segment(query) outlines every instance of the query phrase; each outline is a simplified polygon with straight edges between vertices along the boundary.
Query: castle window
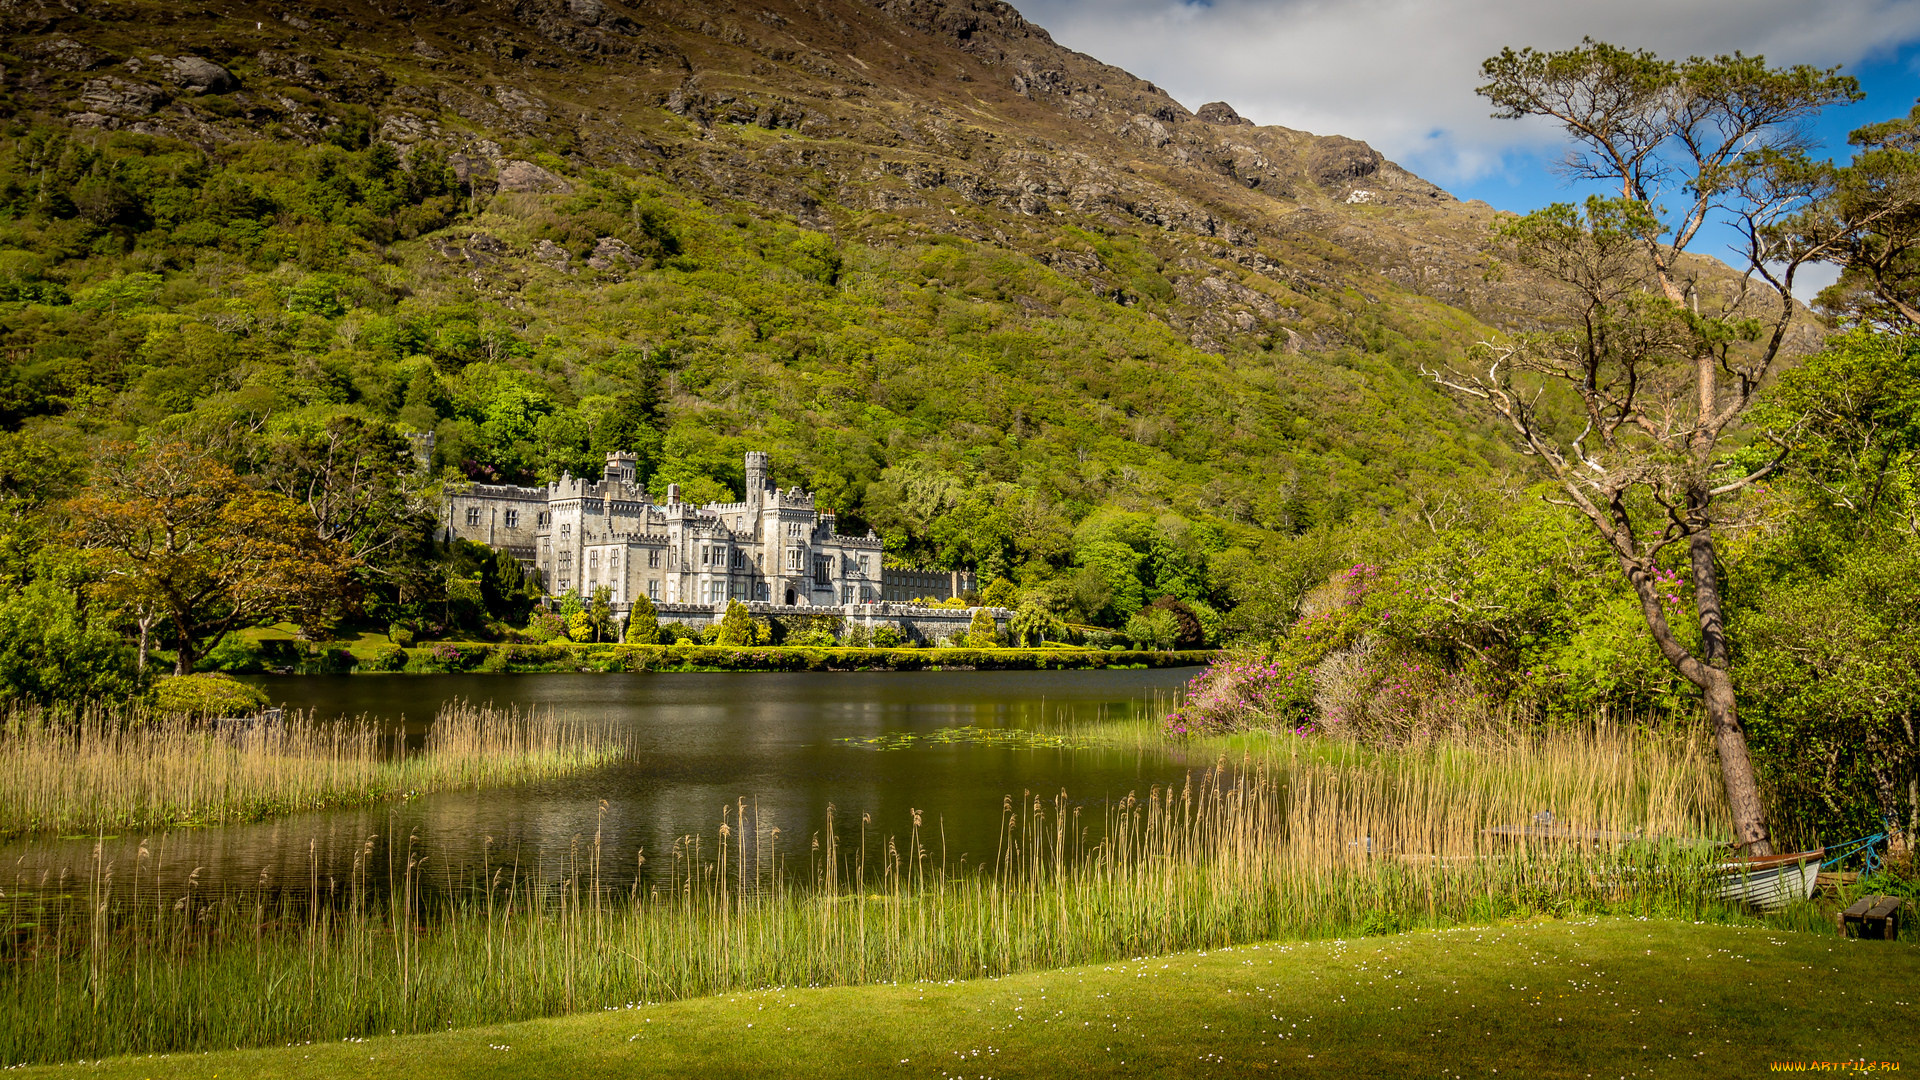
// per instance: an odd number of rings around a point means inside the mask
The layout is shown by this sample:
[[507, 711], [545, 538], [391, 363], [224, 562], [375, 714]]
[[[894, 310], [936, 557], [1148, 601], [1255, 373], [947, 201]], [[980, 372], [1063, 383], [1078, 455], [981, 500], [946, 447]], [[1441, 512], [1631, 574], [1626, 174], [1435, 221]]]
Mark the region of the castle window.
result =
[[830, 585], [832, 581], [832, 560], [828, 557], [815, 557], [814, 562], [814, 579], [816, 584], [823, 585]]
[[465, 522], [467, 526], [472, 527], [478, 526], [481, 521], [481, 510], [477, 507], [468, 507], [465, 512]]
[[797, 522], [789, 522], [787, 526], [787, 536], [799, 538], [802, 534], [801, 529], [801, 523]]
[[648, 580], [648, 592], [649, 598], [656, 601], [660, 599], [660, 582], [657, 578]]
[[560, 527], [560, 532], [563, 537], [570, 535], [570, 523], [562, 523]]
[[863, 554], [858, 557], [858, 562], [859, 574], [864, 577], [868, 575], [870, 571], [870, 555]]
[[649, 549], [648, 554], [648, 568], [658, 568], [660, 564], [660, 553], [659, 549]]
[[762, 601], [766, 601], [769, 596], [769, 585], [763, 581], [755, 584], [755, 599]]
[[509, 509], [504, 511], [503, 520], [504, 526], [508, 529], [514, 529], [518, 528], [519, 522], [519, 511], [515, 509]]
[[612, 580], [618, 569], [619, 563], [619, 553], [615, 551], [609, 553], [608, 560], [609, 580]]
[[803, 568], [802, 563], [803, 554], [802, 548], [788, 548], [786, 569], [790, 571], [799, 571]]
[[742, 549], [734, 549], [732, 553], [731, 566], [735, 569], [739, 569], [744, 568], [745, 562], [745, 551]]
[[843, 585], [841, 590], [842, 594], [842, 604], [850, 604], [854, 602], [854, 590], [852, 585]]

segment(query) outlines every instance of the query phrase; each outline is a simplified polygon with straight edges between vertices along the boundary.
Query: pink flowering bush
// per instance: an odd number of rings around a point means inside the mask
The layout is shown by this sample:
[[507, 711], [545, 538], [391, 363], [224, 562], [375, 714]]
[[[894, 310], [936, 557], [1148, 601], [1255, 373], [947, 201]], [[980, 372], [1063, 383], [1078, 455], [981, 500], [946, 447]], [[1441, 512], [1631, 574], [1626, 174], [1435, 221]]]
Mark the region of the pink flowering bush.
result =
[[1180, 707], [1167, 715], [1164, 724], [1170, 735], [1219, 734], [1284, 723], [1297, 727], [1310, 726], [1311, 688], [1307, 675], [1267, 656], [1238, 655], [1216, 661], [1187, 683]]

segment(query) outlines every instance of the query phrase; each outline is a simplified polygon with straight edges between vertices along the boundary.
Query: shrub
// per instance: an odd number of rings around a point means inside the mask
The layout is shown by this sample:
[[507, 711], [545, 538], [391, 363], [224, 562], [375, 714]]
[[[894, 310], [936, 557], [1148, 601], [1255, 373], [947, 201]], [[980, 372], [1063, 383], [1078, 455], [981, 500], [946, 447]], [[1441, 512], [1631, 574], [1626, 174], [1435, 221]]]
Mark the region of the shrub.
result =
[[1281, 664], [1265, 657], [1235, 656], [1218, 660], [1187, 683], [1181, 705], [1164, 719], [1168, 733], [1176, 735], [1231, 732], [1280, 723], [1304, 732], [1312, 725], [1311, 680]]
[[268, 703], [268, 697], [261, 689], [239, 682], [227, 674], [209, 672], [162, 678], [153, 689], [153, 700], [157, 711], [168, 714], [181, 714], [198, 717], [239, 716], [257, 711]]
[[203, 669], [234, 674], [252, 674], [261, 673], [269, 669], [267, 651], [260, 641], [244, 637], [236, 633], [227, 633], [201, 658], [200, 665]]
[[85, 617], [74, 594], [44, 579], [12, 593], [0, 606], [0, 695], [44, 701], [123, 696], [134, 692], [139, 684], [130, 650], [109, 626]]
[[389, 625], [387, 635], [394, 646], [398, 646], [403, 649], [411, 647], [415, 641], [415, 634], [411, 627], [403, 623], [396, 622]]
[[343, 674], [351, 671], [356, 665], [356, 660], [350, 651], [342, 648], [310, 645], [302, 649], [297, 667], [301, 674]]
[[718, 645], [740, 647], [754, 644], [757, 636], [754, 622], [745, 604], [735, 599], [729, 603], [713, 642]]
[[1129, 618], [1124, 633], [1136, 648], [1160, 650], [1172, 649], [1181, 636], [1181, 625], [1175, 614], [1167, 609], [1149, 606]]
[[409, 659], [407, 651], [396, 644], [381, 648], [370, 658], [359, 665], [362, 670], [376, 672], [396, 672], [405, 668]]
[[998, 627], [994, 618], [986, 608], [982, 607], [974, 610], [965, 639], [965, 644], [969, 647], [980, 649], [991, 648], [997, 644]]
[[647, 596], [640, 596], [635, 599], [631, 608], [623, 640], [629, 644], [658, 644], [661, 639], [662, 628], [657, 616], [657, 608]]
[[459, 646], [441, 643], [413, 654], [408, 666], [410, 670], [434, 673], [458, 672], [471, 670], [480, 665], [494, 649], [487, 646]]

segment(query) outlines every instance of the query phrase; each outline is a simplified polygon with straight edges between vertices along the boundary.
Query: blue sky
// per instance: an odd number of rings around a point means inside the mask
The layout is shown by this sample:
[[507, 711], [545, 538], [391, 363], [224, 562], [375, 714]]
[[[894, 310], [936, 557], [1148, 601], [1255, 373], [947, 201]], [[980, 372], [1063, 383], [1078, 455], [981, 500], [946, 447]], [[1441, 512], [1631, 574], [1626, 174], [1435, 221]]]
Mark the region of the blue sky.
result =
[[[1576, 45], [1584, 34], [1624, 47], [1647, 48], [1669, 58], [1743, 51], [1779, 64], [1840, 65], [1860, 79], [1869, 97], [1859, 105], [1831, 111], [1813, 131], [1830, 155], [1845, 158], [1849, 130], [1907, 112], [1920, 94], [1920, 0], [1368, 0], [1015, 0], [1015, 5], [1061, 43], [1153, 80], [1189, 108], [1222, 99], [1256, 122], [1363, 139], [1399, 163], [1461, 197], [1520, 212], [1581, 196], [1551, 169], [1568, 145], [1550, 122], [1492, 120], [1486, 102], [1475, 95], [1481, 61], [1507, 45], [1554, 49]], [[1704, 254], [1722, 254], [1723, 237], [1694, 248]]]

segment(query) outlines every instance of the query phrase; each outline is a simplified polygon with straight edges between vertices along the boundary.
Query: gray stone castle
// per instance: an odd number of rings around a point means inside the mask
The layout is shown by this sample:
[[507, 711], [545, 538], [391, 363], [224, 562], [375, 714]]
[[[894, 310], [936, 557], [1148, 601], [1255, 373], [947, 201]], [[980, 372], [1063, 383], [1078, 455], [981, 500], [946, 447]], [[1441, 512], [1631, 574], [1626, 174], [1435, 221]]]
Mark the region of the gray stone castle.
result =
[[921, 598], [945, 599], [971, 591], [971, 575], [884, 569], [882, 541], [872, 533], [853, 537], [837, 532], [833, 511], [817, 508], [814, 496], [796, 487], [783, 491], [771, 485], [767, 453], [745, 454], [746, 489], [742, 501], [696, 505], [681, 501], [678, 485], [669, 485], [664, 505], [656, 504], [638, 481], [635, 455], [610, 452], [603, 479], [596, 482], [567, 475], [543, 487], [471, 484], [449, 491], [444, 508], [445, 535], [482, 543], [507, 552], [538, 573], [547, 596], [573, 593], [588, 597], [605, 587], [617, 611], [625, 611], [642, 595], [652, 600], [662, 615], [695, 625], [713, 620], [734, 600], [744, 601], [758, 613], [792, 613], [799, 608], [828, 609], [868, 625], [890, 624], [911, 636], [932, 639], [966, 628], [967, 610], [919, 608], [909, 602]]

